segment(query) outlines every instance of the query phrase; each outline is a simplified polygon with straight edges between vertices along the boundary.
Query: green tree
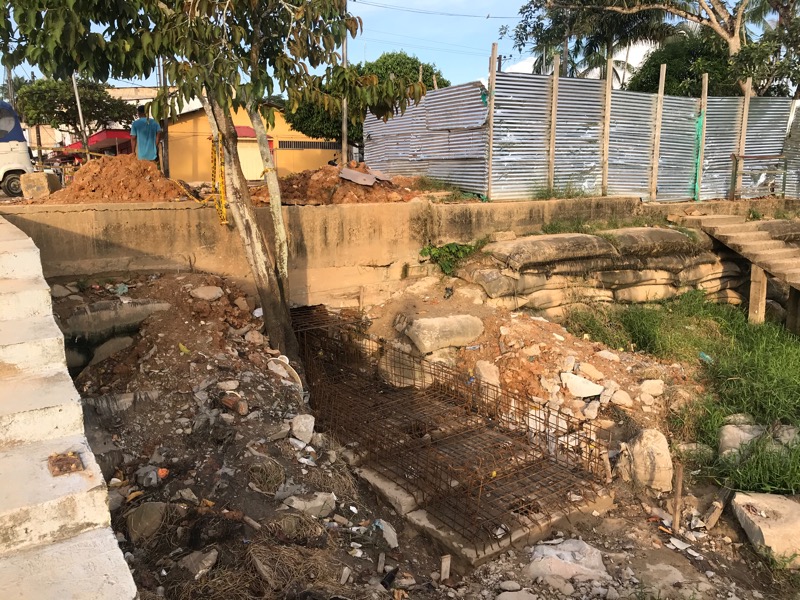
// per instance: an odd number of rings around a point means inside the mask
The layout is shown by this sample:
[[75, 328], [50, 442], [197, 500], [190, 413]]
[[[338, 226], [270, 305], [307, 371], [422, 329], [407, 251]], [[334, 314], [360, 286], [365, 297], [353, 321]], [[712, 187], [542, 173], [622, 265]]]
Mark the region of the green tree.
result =
[[[248, 0], [234, 3], [227, 0], [50, 0], [8, 0], [0, 6], [0, 48], [4, 63], [13, 66], [26, 60], [50, 77], [69, 78], [75, 71], [90, 79], [123, 78], [149, 76], [159, 58], [163, 59], [167, 83], [178, 88], [175, 97], [159, 96], [153, 107], [156, 118], [180, 107], [184, 99], [203, 98], [213, 132], [218, 132], [224, 150], [228, 211], [240, 234], [264, 312], [265, 327], [272, 344], [297, 359], [297, 347], [288, 311], [288, 291], [281, 265], [259, 229], [238, 154], [236, 133], [230, 109], [244, 107], [251, 116], [265, 162], [272, 203], [280, 213], [280, 195], [261, 117], [274, 121], [274, 108], [263, 100], [278, 91], [287, 92], [287, 107], [294, 111], [301, 101], [315, 101], [333, 112], [345, 96], [364, 102], [375, 115], [386, 119], [422, 97], [424, 86], [401, 79], [379, 83], [375, 76], [365, 76], [342, 66], [338, 51], [347, 35], [355, 36], [362, 23], [346, 11], [346, 0]], [[282, 221], [274, 226], [283, 230]]]
[[[77, 138], [81, 139], [80, 122], [72, 81], [41, 79], [22, 88], [17, 94], [17, 110], [28, 124], [50, 125], [54, 128], [65, 128]], [[136, 109], [126, 102], [112, 97], [109, 93], [105, 85], [80, 78], [78, 85], [83, 115], [88, 136], [114, 122], [126, 128], [132, 121]]]
[[[30, 83], [30, 81], [24, 77], [16, 75], [12, 75], [12, 83], [15, 94], [15, 97], [21, 89]], [[0, 100], [7, 101], [9, 100], [9, 91], [6, 80], [2, 82], [4, 83], [0, 87]]]
[[693, 32], [684, 30], [670, 39], [661, 47], [651, 52], [627, 84], [626, 88], [632, 91], [654, 93], [658, 91], [661, 64], [666, 64], [665, 93], [669, 95], [698, 97], [702, 94], [702, 73], [709, 73], [709, 94], [713, 96], [741, 95], [741, 89], [738, 84], [738, 77], [731, 67], [727, 51], [721, 40], [712, 33], [704, 31]]
[[[427, 90], [434, 89], [434, 76], [436, 80], [436, 86], [442, 88], [451, 86], [449, 82], [434, 64], [422, 62], [418, 57], [409, 55], [402, 51], [384, 53], [374, 61], [353, 65], [353, 69], [362, 75], [373, 75], [381, 82], [389, 82], [397, 80], [415, 81], [419, 79], [420, 66], [422, 70], [422, 82]], [[310, 137], [341, 141], [341, 111], [329, 111], [315, 102], [303, 102], [297, 106], [296, 111], [286, 111], [284, 117], [292, 128]], [[349, 110], [348, 143], [358, 147], [363, 147], [363, 122], [367, 112], [367, 105], [363, 102], [358, 102], [351, 99]]]

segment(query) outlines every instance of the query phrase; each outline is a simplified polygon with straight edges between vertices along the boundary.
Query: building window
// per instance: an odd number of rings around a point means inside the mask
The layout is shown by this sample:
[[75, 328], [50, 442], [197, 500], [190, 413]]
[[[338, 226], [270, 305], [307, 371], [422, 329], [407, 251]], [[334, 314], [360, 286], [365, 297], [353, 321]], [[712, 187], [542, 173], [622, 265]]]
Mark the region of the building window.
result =
[[282, 149], [303, 150], [307, 149], [324, 150], [337, 150], [341, 148], [341, 144], [337, 142], [298, 141], [278, 140], [278, 149]]

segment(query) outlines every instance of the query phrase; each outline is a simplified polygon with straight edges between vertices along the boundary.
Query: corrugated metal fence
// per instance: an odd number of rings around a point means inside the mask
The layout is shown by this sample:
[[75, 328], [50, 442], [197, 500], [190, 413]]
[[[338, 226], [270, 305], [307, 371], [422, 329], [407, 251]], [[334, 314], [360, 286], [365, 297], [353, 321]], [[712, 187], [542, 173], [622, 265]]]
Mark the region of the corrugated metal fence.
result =
[[[495, 86], [494, 137], [492, 152], [492, 199], [527, 199], [570, 194], [601, 195], [605, 81], [559, 78], [552, 190], [548, 185], [552, 77], [498, 72]], [[372, 166], [393, 174], [426, 175], [450, 182], [469, 192], [487, 193], [488, 115], [487, 91], [477, 82], [429, 92], [419, 105], [385, 123], [373, 119], [364, 124], [366, 160]], [[733, 153], [738, 152], [744, 98], [709, 98], [705, 117], [706, 132], [703, 165], [698, 162], [703, 119], [698, 98], [664, 96], [656, 197], [657, 201], [726, 198], [730, 184]], [[612, 195], [636, 195], [648, 200], [655, 131], [656, 95], [614, 90], [611, 95], [608, 156], [608, 193]], [[745, 155], [782, 155], [792, 106], [789, 98], [752, 98], [749, 106]], [[765, 173], [783, 167], [774, 161], [748, 161], [743, 168], [751, 172], [742, 177], [742, 197], [754, 197], [781, 192], [782, 177]], [[794, 139], [786, 146], [788, 165], [787, 196], [800, 194], [800, 140]], [[698, 170], [702, 168], [702, 186], [697, 194]], [[800, 137], [800, 129], [795, 128], [794, 137]]]

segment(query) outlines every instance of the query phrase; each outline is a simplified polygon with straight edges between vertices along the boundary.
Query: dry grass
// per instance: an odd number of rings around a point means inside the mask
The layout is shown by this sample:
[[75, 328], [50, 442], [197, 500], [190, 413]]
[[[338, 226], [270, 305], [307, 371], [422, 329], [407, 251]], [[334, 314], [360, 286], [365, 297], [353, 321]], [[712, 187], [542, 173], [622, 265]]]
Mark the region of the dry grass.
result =
[[190, 581], [183, 583], [174, 596], [179, 600], [259, 600], [265, 597], [266, 588], [262, 580], [256, 573], [249, 569], [215, 569], [198, 581]]
[[289, 514], [276, 521], [266, 524], [265, 534], [277, 541], [284, 543], [289, 542], [304, 545], [325, 545], [328, 537], [326, 529], [321, 525], [317, 519], [303, 513]]
[[252, 544], [248, 552], [252, 566], [269, 589], [264, 598], [283, 598], [292, 591], [297, 592], [311, 585], [324, 588], [338, 584], [341, 567], [334, 559], [330, 551], [293, 546], [274, 545], [263, 539]]
[[269, 494], [274, 494], [285, 481], [285, 472], [283, 467], [275, 460], [271, 458], [264, 458], [262, 461], [254, 464], [249, 468], [249, 478], [251, 483], [264, 493]]
[[310, 486], [319, 491], [334, 493], [339, 499], [354, 499], [358, 496], [357, 485], [355, 478], [349, 470], [347, 466], [341, 463], [337, 463], [328, 467], [312, 469], [305, 475], [305, 482]]

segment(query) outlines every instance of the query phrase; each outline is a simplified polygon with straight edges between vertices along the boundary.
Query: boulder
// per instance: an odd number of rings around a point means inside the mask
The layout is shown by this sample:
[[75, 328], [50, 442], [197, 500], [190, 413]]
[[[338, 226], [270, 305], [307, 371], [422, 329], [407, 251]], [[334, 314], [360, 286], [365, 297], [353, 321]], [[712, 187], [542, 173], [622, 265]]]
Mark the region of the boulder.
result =
[[440, 317], [416, 319], [406, 330], [406, 334], [420, 351], [425, 354], [441, 348], [465, 346], [480, 336], [484, 332], [484, 327], [480, 318], [470, 315], [453, 315], [445, 317]]
[[613, 245], [603, 238], [586, 234], [572, 233], [526, 236], [515, 240], [491, 243], [484, 247], [483, 251], [515, 271], [522, 271], [530, 267], [565, 261], [573, 261], [577, 259], [594, 259], [614, 256], [618, 254]]
[[301, 414], [293, 418], [291, 422], [291, 431], [293, 436], [307, 444], [311, 443], [314, 432], [315, 420], [315, 416], [308, 414]]
[[163, 502], [146, 502], [137, 507], [126, 514], [126, 518], [129, 537], [134, 544], [142, 540], [146, 540], [156, 533], [160, 528], [166, 515], [168, 504]]
[[289, 497], [284, 500], [285, 505], [307, 514], [313, 517], [326, 517], [332, 513], [336, 507], [336, 496], [332, 493], [317, 492], [317, 493], [300, 496], [293, 496]]
[[738, 452], [742, 446], [751, 442], [762, 435], [765, 430], [763, 426], [750, 424], [728, 424], [721, 427], [719, 434], [719, 442], [718, 453], [722, 457]]
[[532, 580], [542, 577], [555, 576], [566, 580], [573, 579], [580, 581], [608, 580], [610, 577], [603, 562], [601, 551], [581, 540], [575, 539], [567, 539], [557, 544], [537, 544], [534, 548], [532, 554], [532, 561], [526, 568], [525, 573]]
[[659, 431], [655, 429], [643, 429], [628, 445], [628, 454], [631, 465], [631, 474], [635, 483], [652, 488], [658, 491], [667, 492], [672, 491], [673, 466], [668, 443], [665, 436]]
[[778, 561], [787, 560], [789, 568], [795, 569], [800, 568], [800, 504], [793, 499], [780, 495], [738, 492], [734, 496], [731, 505], [738, 520], [753, 545], [760, 551], [767, 551]]
[[561, 381], [567, 388], [572, 395], [578, 398], [585, 398], [599, 396], [603, 391], [604, 387], [572, 373], [565, 372], [560, 374]]
[[206, 301], [215, 301], [222, 297], [224, 293], [221, 287], [215, 286], [200, 286], [202, 287], [195, 288], [190, 291], [190, 295], [194, 298]]

